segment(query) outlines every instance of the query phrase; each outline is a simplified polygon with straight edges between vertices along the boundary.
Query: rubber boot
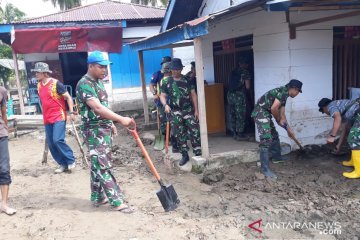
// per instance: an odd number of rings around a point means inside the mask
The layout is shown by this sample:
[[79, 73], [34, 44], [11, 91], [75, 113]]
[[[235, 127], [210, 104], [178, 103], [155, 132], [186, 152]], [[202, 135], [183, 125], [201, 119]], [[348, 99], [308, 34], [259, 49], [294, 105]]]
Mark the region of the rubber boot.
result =
[[350, 160], [346, 161], [343, 161], [342, 164], [343, 166], [352, 167], [354, 166], [353, 160], [353, 156], [351, 153], [351, 157]]
[[287, 158], [281, 155], [281, 152], [280, 141], [276, 140], [277, 141], [273, 141], [270, 147], [271, 159], [273, 163], [281, 163], [287, 160]]
[[260, 156], [261, 168], [261, 172], [267, 177], [272, 178], [276, 180], [277, 178], [277, 176], [270, 170], [269, 165], [269, 153], [268, 149], [260, 149]]
[[360, 150], [352, 150], [352, 157], [354, 165], [354, 171], [350, 172], [344, 172], [343, 175], [344, 177], [353, 179], [358, 178], [360, 178]]
[[172, 153], [178, 153], [180, 152], [178, 148], [176, 138], [174, 136], [170, 136], [170, 140], [172, 147]]
[[183, 153], [182, 154], [182, 158], [179, 163], [179, 166], [182, 166], [186, 164], [189, 160], [189, 156], [187, 152]]

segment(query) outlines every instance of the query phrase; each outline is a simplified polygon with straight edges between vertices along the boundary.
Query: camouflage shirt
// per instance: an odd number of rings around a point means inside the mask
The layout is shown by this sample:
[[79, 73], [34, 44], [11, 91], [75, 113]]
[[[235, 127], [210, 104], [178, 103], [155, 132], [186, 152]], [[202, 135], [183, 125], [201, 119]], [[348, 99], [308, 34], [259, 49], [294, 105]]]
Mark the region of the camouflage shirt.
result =
[[191, 95], [191, 91], [195, 89], [194, 85], [189, 83], [188, 79], [184, 76], [182, 76], [180, 80], [174, 80], [173, 77], [168, 77], [166, 80], [165, 78], [161, 87], [161, 92], [165, 93], [167, 96], [168, 101], [169, 99], [169, 105], [172, 109], [177, 110], [187, 110], [192, 109]]
[[237, 68], [231, 72], [229, 82], [229, 91], [244, 91], [246, 90], [245, 85], [245, 80], [250, 80], [251, 82], [251, 77], [250, 73], [247, 69], [243, 69]]
[[287, 99], [289, 96], [288, 91], [288, 87], [286, 86], [281, 86], [283, 87], [276, 88], [271, 90], [267, 92], [262, 96], [259, 99], [256, 104], [255, 109], [259, 110], [261, 109], [266, 111], [271, 112], [271, 108], [275, 100], [276, 99], [277, 99], [281, 102], [281, 106], [285, 106]]
[[103, 106], [108, 107], [108, 96], [102, 81], [99, 79], [94, 79], [90, 76], [86, 74], [80, 80], [77, 85], [76, 90], [76, 98], [79, 105], [79, 109], [82, 119], [83, 123], [83, 127], [91, 127], [98, 126], [107, 127], [111, 127], [112, 121], [107, 119], [103, 119], [92, 110], [86, 103], [86, 101], [92, 99], [97, 98]]

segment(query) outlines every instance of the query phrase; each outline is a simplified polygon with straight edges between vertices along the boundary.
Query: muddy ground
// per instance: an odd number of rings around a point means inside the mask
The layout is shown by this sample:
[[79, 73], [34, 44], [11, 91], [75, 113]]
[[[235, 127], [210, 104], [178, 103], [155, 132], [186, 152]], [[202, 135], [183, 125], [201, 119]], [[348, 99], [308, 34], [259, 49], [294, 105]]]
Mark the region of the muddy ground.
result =
[[[332, 239], [359, 240], [360, 224], [360, 179], [349, 180], [342, 177], [342, 171], [352, 169], [343, 167], [339, 162], [348, 156], [334, 157], [323, 148], [315, 147], [305, 156], [295, 153], [290, 154], [288, 162], [271, 166], [280, 178], [276, 182], [265, 179], [259, 172], [257, 163], [242, 164], [219, 170], [208, 171], [202, 174], [196, 174], [179, 170], [170, 173], [163, 163], [162, 153], [153, 151], [149, 141], [145, 141], [152, 157], [163, 179], [174, 186], [182, 203], [175, 212], [164, 212], [155, 194], [159, 187], [149, 171], [133, 138], [123, 129], [119, 128], [119, 136], [115, 139], [114, 172], [122, 186], [128, 202], [138, 210], [131, 215], [110, 211], [110, 206], [92, 207], [89, 201], [89, 174], [87, 169], [79, 166], [70, 174], [52, 174], [55, 167], [54, 160], [49, 156], [48, 165], [42, 165], [41, 161], [44, 141], [43, 133], [35, 132], [10, 141], [10, 149], [13, 183], [10, 190], [10, 202], [19, 212], [15, 215], [10, 217], [0, 213], [0, 239], [153, 239]], [[80, 153], [73, 136], [67, 136], [67, 140], [80, 160]], [[252, 222], [255, 229], [248, 227]]]

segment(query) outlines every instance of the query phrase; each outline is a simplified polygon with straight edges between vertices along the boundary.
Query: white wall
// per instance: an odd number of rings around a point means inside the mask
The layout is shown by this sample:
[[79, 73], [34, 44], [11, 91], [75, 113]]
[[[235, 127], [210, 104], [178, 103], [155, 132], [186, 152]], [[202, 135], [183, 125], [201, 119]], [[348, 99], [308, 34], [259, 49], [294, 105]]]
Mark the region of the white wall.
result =
[[[253, 34], [255, 97], [257, 99], [268, 90], [286, 84], [290, 79], [295, 78], [303, 82], [303, 93], [293, 99], [289, 98], [286, 107], [287, 117], [300, 141], [304, 144], [312, 144], [325, 143], [325, 136], [331, 128], [332, 120], [318, 112], [317, 102], [323, 97], [332, 97], [332, 70], [333, 26], [341, 26], [360, 25], [360, 17], [353, 17], [304, 27], [297, 29], [297, 39], [289, 40], [289, 31], [284, 12], [266, 12], [261, 10], [245, 13], [230, 17], [214, 24], [210, 24], [210, 33], [203, 37], [203, 48], [205, 79], [209, 82], [213, 82], [214, 78], [212, 42]], [[301, 22], [315, 18], [342, 13], [340, 10], [328, 12], [292, 13], [290, 21]], [[294, 148], [295, 144], [287, 136], [283, 129], [277, 128], [282, 142], [290, 143]]]
[[190, 63], [195, 60], [194, 55], [194, 47], [192, 46], [186, 46], [188, 47], [184, 47], [174, 48], [173, 51], [172, 57], [175, 58], [179, 58], [182, 60], [182, 64], [185, 66], [182, 72], [182, 74], [185, 74], [190, 71], [191, 67]]
[[45, 61], [48, 60], [59, 60], [59, 54], [57, 53], [33, 53], [31, 54], [24, 54], [24, 61], [27, 62]]
[[148, 27], [137, 27], [123, 28], [123, 38], [142, 38], [152, 36], [158, 34], [160, 31], [160, 26], [150, 26]]
[[223, 10], [231, 6], [233, 6], [249, 1], [247, 0], [233, 0], [233, 5], [231, 5], [231, 0], [203, 0], [202, 5], [199, 10], [199, 11], [198, 15], [201, 16], [209, 15], [209, 14]]

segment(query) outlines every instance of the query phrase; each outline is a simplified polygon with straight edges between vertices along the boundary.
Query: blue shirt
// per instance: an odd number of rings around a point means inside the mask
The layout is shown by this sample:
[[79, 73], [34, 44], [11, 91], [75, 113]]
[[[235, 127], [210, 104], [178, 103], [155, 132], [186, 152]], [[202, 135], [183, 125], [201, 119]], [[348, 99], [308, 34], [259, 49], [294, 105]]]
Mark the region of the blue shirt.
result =
[[164, 75], [163, 76], [163, 72], [162, 74], [160, 70], [152, 74], [152, 77], [150, 83], [155, 86], [158, 84], [160, 84], [160, 82]]
[[[357, 103], [354, 104], [354, 100], [350, 100], [347, 99], [343, 100], [336, 100], [331, 102], [328, 106], [328, 110], [332, 118], [336, 112], [339, 112], [341, 115], [343, 120], [348, 121], [352, 121], [353, 118], [356, 112], [359, 108], [359, 104]], [[347, 111], [346, 108], [352, 104], [353, 104], [349, 109]]]

